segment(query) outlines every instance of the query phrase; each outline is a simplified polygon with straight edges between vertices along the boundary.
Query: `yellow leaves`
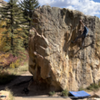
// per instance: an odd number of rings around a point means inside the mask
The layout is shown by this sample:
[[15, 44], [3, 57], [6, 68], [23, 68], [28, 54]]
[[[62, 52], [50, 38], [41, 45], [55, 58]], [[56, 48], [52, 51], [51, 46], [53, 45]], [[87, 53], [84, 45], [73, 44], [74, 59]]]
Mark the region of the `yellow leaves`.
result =
[[[9, 32], [6, 34], [1, 34], [6, 31], [8, 30], [6, 28], [2, 28], [3, 25], [6, 25], [6, 21], [1, 21], [0, 24], [0, 51], [5, 51], [9, 50], [8, 49], [4, 47], [10, 46], [9, 45], [11, 42], [11, 35], [15, 41], [17, 39], [19, 39], [23, 41], [25, 39], [21, 36], [21, 32], [20, 32], [16, 34], [15, 35], [10, 33], [10, 31], [12, 30], [8, 29]], [[17, 30], [19, 31], [23, 30], [21, 28], [17, 28], [17, 29], [15, 29], [17, 33]], [[18, 40], [18, 41], [19, 41], [20, 40]], [[13, 44], [14, 44], [14, 43], [13, 42]], [[16, 44], [15, 43], [15, 45], [16, 45]], [[6, 50], [6, 49], [7, 49], [8, 50]]]
[[20, 31], [18, 32], [22, 31], [22, 28], [16, 28], [16, 31]]
[[5, 39], [5, 34], [1, 34], [5, 31], [6, 31], [6, 28], [1, 28], [1, 26], [6, 25], [6, 22], [5, 21], [1, 21], [0, 24], [0, 51], [3, 51], [5, 45], [6, 45], [5, 41], [6, 37]]
[[4, 53], [0, 54], [0, 66], [1, 66], [5, 67], [3, 66], [7, 65], [8, 61], [7, 63], [7, 58], [8, 58], [10, 54], [9, 53], [3, 54]]
[[[11, 50], [11, 46], [13, 46], [13, 50], [16, 54], [17, 53], [19, 48], [21, 50], [24, 46], [24, 41], [26, 37], [25, 38], [25, 33], [24, 33], [22, 28], [18, 28], [14, 27], [16, 28], [13, 27], [13, 31], [11, 31], [11, 27], [13, 26], [9, 25], [11, 26], [6, 28], [1, 26], [6, 26], [6, 21], [1, 21], [0, 24], [1, 28], [0, 26], [0, 52], [10, 52]], [[13, 45], [12, 43], [13, 41]]]
[[20, 60], [18, 58], [16, 61], [11, 63], [10, 66], [11, 68], [15, 68], [19, 66], [20, 62]]
[[6, 21], [0, 21], [0, 26], [6, 25]]
[[8, 53], [2, 53], [1, 51], [0, 56], [0, 66], [5, 67], [10, 65], [11, 68], [15, 68], [19, 66], [20, 64], [20, 59], [17, 58], [10, 55], [12, 54]]
[[5, 58], [3, 57], [8, 58], [9, 56], [9, 54], [7, 52], [6, 54], [2, 54], [0, 55], [0, 59]]
[[10, 65], [11, 68], [15, 68], [15, 64], [12, 62]]

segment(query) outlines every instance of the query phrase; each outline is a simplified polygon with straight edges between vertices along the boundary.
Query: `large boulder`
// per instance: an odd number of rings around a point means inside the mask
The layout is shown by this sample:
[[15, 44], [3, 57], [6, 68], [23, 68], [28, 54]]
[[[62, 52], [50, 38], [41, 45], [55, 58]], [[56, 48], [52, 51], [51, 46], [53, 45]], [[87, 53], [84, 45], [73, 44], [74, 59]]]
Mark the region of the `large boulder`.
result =
[[0, 7], [1, 7], [7, 4], [8, 3], [3, 0], [0, 0]]
[[[4, 7], [3, 6], [7, 5], [7, 2], [3, 1], [5, 0], [0, 0], [0, 7]], [[0, 16], [1, 18], [1, 14]], [[1, 9], [2, 8], [0, 8], [0, 9]]]
[[[29, 70], [33, 75], [34, 79], [38, 82], [46, 81], [49, 85], [54, 86], [54, 89], [60, 89], [77, 90], [80, 88], [85, 88], [89, 86], [89, 85], [93, 83], [97, 83], [100, 79], [100, 28], [100, 19], [94, 16], [87, 16], [80, 12], [75, 10], [71, 10], [63, 8], [63, 9], [55, 7], [45, 6], [43, 6], [36, 9], [33, 14], [33, 19], [34, 25], [32, 29], [30, 30], [29, 51]], [[83, 33], [79, 31], [80, 27], [82, 28], [79, 22], [80, 19], [82, 19], [89, 29], [89, 31], [88, 35], [85, 39], [84, 44], [84, 46], [81, 50], [82, 39], [80, 39], [76, 42], [74, 44], [70, 43], [78, 36]]]

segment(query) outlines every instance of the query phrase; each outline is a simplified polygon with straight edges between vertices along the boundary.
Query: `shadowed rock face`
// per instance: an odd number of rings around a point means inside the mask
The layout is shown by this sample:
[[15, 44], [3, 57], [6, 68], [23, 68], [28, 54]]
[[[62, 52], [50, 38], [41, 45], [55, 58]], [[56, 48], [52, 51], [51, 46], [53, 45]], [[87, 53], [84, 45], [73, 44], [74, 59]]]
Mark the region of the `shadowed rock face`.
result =
[[[99, 18], [90, 16], [86, 16], [80, 12], [75, 10], [63, 9], [48, 6], [44, 6], [35, 10], [33, 14], [34, 16], [33, 20], [34, 24], [34, 28], [30, 30], [30, 34], [29, 49], [29, 70], [33, 75], [34, 79], [38, 81], [39, 82], [46, 82], [57, 89], [58, 89], [78, 90], [81, 86], [81, 88], [85, 88], [91, 84], [91, 83], [98, 82], [100, 79], [100, 42], [99, 44], [100, 38], [100, 22]], [[86, 24], [89, 29], [89, 31], [88, 35], [85, 39], [84, 44], [84, 48], [80, 49], [82, 41], [80, 38], [77, 42], [73, 44], [70, 42], [83, 33], [79, 32], [79, 28], [81, 27], [79, 23], [80, 18], [83, 19], [84, 24]]]

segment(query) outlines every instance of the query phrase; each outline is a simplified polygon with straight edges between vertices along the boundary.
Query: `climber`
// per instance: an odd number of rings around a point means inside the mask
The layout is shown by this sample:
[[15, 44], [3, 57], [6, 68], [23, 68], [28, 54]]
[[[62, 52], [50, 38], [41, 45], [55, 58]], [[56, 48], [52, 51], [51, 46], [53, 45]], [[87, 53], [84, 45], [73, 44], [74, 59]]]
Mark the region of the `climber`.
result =
[[87, 29], [86, 25], [83, 25], [85, 24], [81, 21], [83, 20], [80, 20], [81, 25], [84, 27], [84, 30], [82, 30], [80, 29], [79, 31], [83, 32], [82, 35], [81, 35], [77, 37], [76, 38], [75, 40], [70, 43], [72, 43], [76, 42], [79, 38], [82, 38], [82, 45], [81, 49], [83, 47], [84, 41], [88, 33], [88, 27]]

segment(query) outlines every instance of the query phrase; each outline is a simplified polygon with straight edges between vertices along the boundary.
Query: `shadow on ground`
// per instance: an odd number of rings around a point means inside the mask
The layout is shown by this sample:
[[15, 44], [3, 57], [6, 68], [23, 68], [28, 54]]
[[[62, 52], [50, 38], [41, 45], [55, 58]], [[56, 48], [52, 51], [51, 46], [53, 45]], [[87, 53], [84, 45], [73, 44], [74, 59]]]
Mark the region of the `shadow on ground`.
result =
[[[16, 77], [14, 80], [7, 84], [1, 85], [0, 86], [0, 90], [5, 90], [6, 87], [12, 91], [14, 96], [17, 97], [21, 97], [25, 99], [26, 98], [27, 99], [28, 97], [29, 100], [33, 98], [55, 98], [59, 99], [60, 98], [62, 100], [62, 99], [73, 100], [77, 100], [78, 99], [79, 100], [79, 98], [72, 98], [74, 97], [71, 95], [68, 96], [70, 97], [62, 97], [60, 92], [54, 96], [52, 97], [49, 96], [49, 92], [51, 91], [46, 84], [40, 84], [34, 81], [32, 81], [33, 77], [32, 75], [25, 75], [21, 76], [13, 76]], [[28, 87], [29, 85], [29, 92], [28, 93], [24, 93], [26, 92], [22, 90], [24, 90]], [[80, 98], [80, 99], [84, 99], [82, 98]], [[30, 84], [31, 82], [31, 86]], [[16, 98], [15, 100], [17, 100]], [[21, 100], [23, 100], [22, 98]]]
[[14, 96], [22, 97], [23, 96], [28, 96], [26, 97], [31, 96], [37, 96], [44, 95], [48, 95], [48, 94], [50, 91], [45, 84], [38, 84], [34, 81], [31, 82], [31, 86], [28, 88], [30, 89], [28, 93], [24, 93], [26, 92], [24, 90], [28, 87], [31, 80], [32, 80], [32, 76], [13, 76], [16, 77], [14, 80], [9, 83], [1, 85], [0, 86], [0, 90], [5, 90], [5, 88], [7, 88], [11, 90], [13, 92]]

